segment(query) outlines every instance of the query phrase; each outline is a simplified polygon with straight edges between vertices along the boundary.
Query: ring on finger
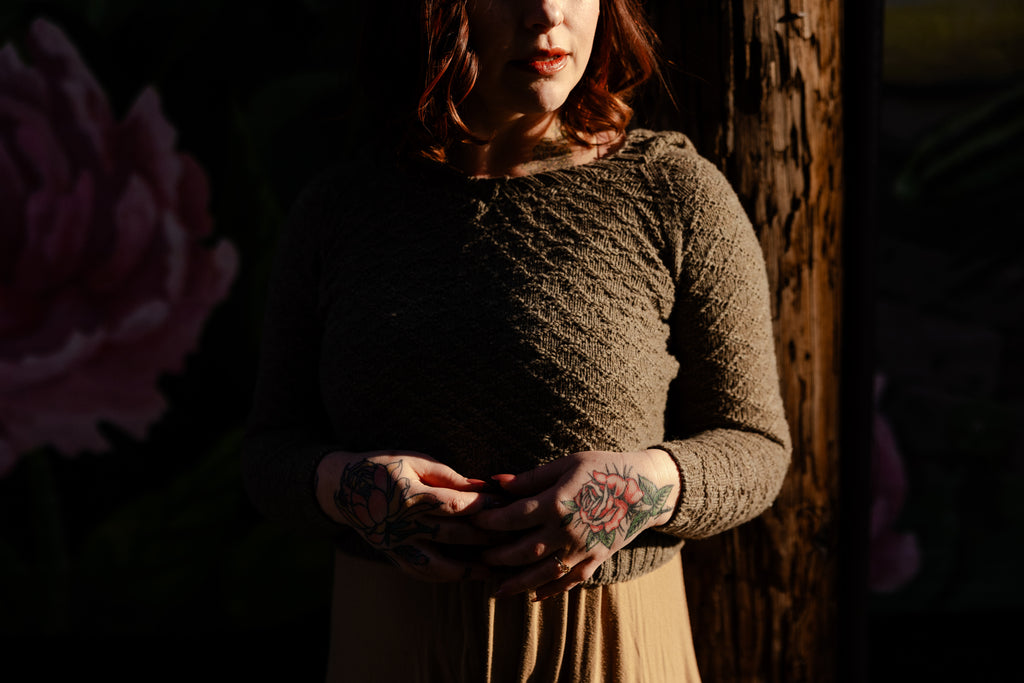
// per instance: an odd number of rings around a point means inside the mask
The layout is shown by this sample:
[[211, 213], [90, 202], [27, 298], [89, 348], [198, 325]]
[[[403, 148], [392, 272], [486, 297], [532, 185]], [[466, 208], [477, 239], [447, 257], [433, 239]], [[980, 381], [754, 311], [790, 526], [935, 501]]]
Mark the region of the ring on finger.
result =
[[559, 576], [562, 576], [566, 574], [570, 571], [571, 567], [561, 560], [561, 558], [556, 554], [552, 556], [555, 561], [556, 562]]

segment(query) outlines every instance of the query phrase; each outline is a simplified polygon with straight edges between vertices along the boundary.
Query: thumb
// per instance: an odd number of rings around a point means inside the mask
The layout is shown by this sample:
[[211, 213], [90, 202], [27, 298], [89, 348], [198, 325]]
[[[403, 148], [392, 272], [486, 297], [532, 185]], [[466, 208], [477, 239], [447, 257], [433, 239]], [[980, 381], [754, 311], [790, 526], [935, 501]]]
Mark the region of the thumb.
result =
[[571, 464], [568, 458], [564, 457], [517, 475], [505, 474], [492, 475], [492, 479], [498, 482], [504, 490], [519, 497], [534, 495], [549, 488], [557, 482]]

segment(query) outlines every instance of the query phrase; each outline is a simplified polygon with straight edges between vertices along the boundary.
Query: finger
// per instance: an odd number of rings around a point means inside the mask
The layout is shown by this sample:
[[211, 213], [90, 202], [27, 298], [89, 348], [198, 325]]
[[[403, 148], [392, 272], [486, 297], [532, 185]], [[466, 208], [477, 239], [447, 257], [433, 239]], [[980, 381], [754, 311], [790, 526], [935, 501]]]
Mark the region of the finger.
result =
[[475, 514], [485, 509], [500, 504], [500, 499], [492, 494], [454, 490], [447, 488], [440, 488], [427, 486], [422, 490], [435, 498], [435, 507], [428, 512], [432, 515], [445, 516], [466, 516]]
[[564, 568], [556, 555], [552, 554], [544, 558], [509, 577], [501, 583], [493, 595], [497, 598], [513, 595], [533, 590], [538, 587], [553, 583], [571, 575], [580, 580], [580, 571], [568, 564], [569, 572], [563, 571]]
[[[458, 545], [470, 545], [479, 546], [492, 545], [496, 540], [493, 533], [478, 528], [463, 519], [438, 518], [434, 526], [435, 532], [432, 537], [434, 541], [441, 544]], [[424, 517], [424, 523], [431, 524], [432, 520]]]
[[570, 590], [583, 583], [584, 579], [581, 572], [574, 568], [569, 573], [555, 581], [545, 584], [534, 589], [534, 594], [533, 601], [540, 601]]
[[519, 538], [510, 543], [497, 546], [484, 551], [481, 556], [482, 560], [489, 565], [510, 566], [520, 566], [532, 564], [560, 551], [564, 556], [567, 542], [572, 540], [565, 535], [552, 536], [550, 529], [543, 528]]
[[559, 508], [553, 509], [546, 496], [541, 498], [534, 497], [518, 500], [503, 506], [491, 509], [483, 509], [473, 519], [475, 525], [485, 530], [504, 531], [518, 531], [544, 525], [549, 522], [560, 523]]
[[493, 475], [492, 479], [499, 482], [503, 489], [517, 496], [527, 496], [534, 495], [554, 485], [572, 463], [566, 458], [559, 459], [517, 475], [505, 474]]

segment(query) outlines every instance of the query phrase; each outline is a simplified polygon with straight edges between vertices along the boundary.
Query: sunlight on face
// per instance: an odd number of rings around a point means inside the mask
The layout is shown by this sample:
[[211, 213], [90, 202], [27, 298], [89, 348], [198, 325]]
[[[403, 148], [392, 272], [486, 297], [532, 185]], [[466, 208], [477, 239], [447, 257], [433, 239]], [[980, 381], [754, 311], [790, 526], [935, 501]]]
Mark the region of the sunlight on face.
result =
[[476, 84], [463, 106], [467, 120], [476, 128], [492, 129], [521, 117], [543, 115], [557, 111], [564, 103], [585, 72], [593, 46], [600, 8], [600, 0], [469, 0], [471, 46], [479, 58], [479, 74]]

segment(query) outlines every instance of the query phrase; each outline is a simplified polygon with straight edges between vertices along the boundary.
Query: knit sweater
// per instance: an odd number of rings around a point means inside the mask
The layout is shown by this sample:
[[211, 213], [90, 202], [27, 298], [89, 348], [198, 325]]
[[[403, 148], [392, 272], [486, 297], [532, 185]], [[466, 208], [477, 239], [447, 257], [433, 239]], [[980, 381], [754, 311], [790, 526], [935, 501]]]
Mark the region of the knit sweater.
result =
[[365, 554], [371, 549], [354, 532], [330, 521], [315, 501], [314, 478], [319, 460], [328, 452], [397, 449], [427, 453], [470, 478], [522, 472], [570, 453], [589, 450], [630, 452], [655, 447], [666, 450], [679, 465], [680, 500], [668, 524], [644, 532], [601, 565], [590, 584], [612, 583], [644, 574], [672, 558], [686, 538], [704, 538], [759, 515], [776, 497], [789, 462], [789, 435], [780, 396], [763, 255], [751, 226], [727, 180], [680, 134], [633, 130], [620, 151], [589, 163], [522, 177], [475, 179], [430, 161], [397, 168], [342, 164], [311, 184], [296, 203], [280, 242], [268, 298], [258, 383], [243, 457], [247, 489], [256, 506], [272, 518], [327, 531], [346, 552]]

